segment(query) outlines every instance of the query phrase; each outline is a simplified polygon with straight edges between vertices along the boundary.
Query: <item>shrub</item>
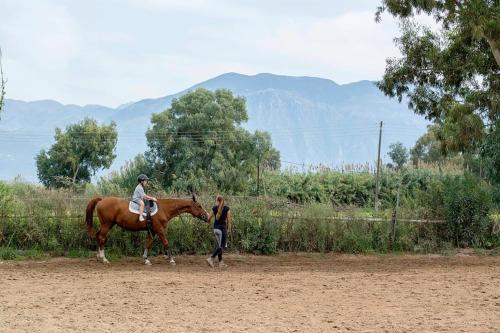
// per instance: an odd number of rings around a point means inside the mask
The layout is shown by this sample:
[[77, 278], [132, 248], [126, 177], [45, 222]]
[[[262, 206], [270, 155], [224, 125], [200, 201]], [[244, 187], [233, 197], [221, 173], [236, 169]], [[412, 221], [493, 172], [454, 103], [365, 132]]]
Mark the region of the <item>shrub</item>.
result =
[[492, 194], [491, 187], [487, 184], [474, 176], [466, 173], [465, 176], [457, 176], [448, 178], [444, 183], [444, 213], [447, 223], [449, 235], [453, 241], [455, 246], [483, 246], [488, 232], [489, 222], [488, 215], [492, 207]]

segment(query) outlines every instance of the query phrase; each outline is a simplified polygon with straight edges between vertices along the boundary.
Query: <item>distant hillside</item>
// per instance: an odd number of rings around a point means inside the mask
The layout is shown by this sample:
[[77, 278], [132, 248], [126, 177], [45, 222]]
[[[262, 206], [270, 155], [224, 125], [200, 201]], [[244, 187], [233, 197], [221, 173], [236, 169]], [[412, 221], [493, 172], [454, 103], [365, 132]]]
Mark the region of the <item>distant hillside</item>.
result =
[[116, 121], [119, 130], [118, 157], [111, 169], [117, 169], [125, 162], [146, 149], [146, 142], [144, 134], [150, 123], [151, 114], [168, 108], [173, 98], [181, 96], [185, 92], [201, 87], [212, 90], [225, 87], [238, 95], [246, 96], [249, 121], [243, 126], [252, 131], [257, 129], [271, 132], [274, 145], [281, 153], [284, 168], [288, 162], [312, 164], [331, 164], [373, 162], [376, 157], [379, 120], [384, 122], [383, 150], [384, 156], [389, 143], [401, 141], [408, 146], [413, 145], [418, 136], [425, 132], [427, 122], [407, 109], [406, 105], [385, 97], [369, 80], [342, 85], [329, 80], [311, 77], [296, 77], [262, 74], [251, 76], [234, 73], [227, 73], [201, 83], [176, 94], [154, 99], [147, 99], [123, 105], [115, 109], [97, 105], [78, 106], [61, 104], [50, 100], [27, 102], [7, 99], [4, 113], [0, 122], [0, 179], [11, 179], [18, 174], [29, 180], [36, 180], [34, 157], [40, 149], [51, 147], [55, 127], [62, 127], [87, 117], [92, 117], [102, 122]]

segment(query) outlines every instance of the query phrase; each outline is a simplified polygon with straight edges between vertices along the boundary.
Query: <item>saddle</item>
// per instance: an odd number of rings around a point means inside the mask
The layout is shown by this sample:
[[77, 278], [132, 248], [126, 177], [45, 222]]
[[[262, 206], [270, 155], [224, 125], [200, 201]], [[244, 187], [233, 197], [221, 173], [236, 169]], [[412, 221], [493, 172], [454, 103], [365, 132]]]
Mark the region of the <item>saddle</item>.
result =
[[[152, 238], [154, 236], [153, 232], [152, 221], [152, 216], [156, 214], [158, 211], [158, 206], [156, 202], [150, 200], [146, 200], [144, 209], [143, 216], [146, 217], [146, 227], [149, 234]], [[129, 205], [129, 211], [132, 213], [139, 215], [139, 213], [140, 205], [130, 200]]]
[[[146, 200], [145, 208], [143, 214], [144, 217], [148, 217], [147, 216], [149, 212], [150, 216], [154, 216], [158, 211], [158, 206], [156, 202], [148, 200], [147, 202]], [[140, 207], [139, 204], [136, 203], [130, 200], [129, 205], [129, 211], [132, 213], [139, 215], [139, 211]]]

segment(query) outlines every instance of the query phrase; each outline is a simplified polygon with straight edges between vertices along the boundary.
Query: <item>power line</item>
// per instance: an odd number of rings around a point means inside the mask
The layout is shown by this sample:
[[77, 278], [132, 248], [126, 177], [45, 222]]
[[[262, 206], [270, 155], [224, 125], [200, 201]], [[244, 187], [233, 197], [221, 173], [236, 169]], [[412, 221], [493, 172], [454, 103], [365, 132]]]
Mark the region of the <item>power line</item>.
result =
[[[325, 128], [330, 129], [335, 128], [328, 125], [324, 123], [323, 125], [317, 126], [300, 127], [292, 128], [284, 128], [280, 127], [276, 128], [270, 128], [266, 129], [267, 131], [280, 132], [298, 131], [309, 130], [313, 130], [319, 128]], [[196, 130], [182, 131], [175, 131], [175, 133], [182, 134], [197, 134], [204, 131], [197, 129]], [[49, 132], [44, 133], [28, 131], [23, 132], [28, 134], [33, 135], [54, 136], [54, 133], [47, 133]], [[81, 131], [74, 131], [73, 129], [72, 133], [92, 134], [96, 134], [99, 132], [94, 130], [88, 131], [87, 130]], [[376, 128], [376, 124], [368, 125], [353, 127], [348, 127], [352, 129], [359, 128]], [[211, 129], [207, 132], [220, 133], [224, 133], [228, 131], [224, 129], [219, 130]], [[2, 132], [7, 133], [13, 133], [13, 131], [4, 130], [0, 130], [0, 135]], [[62, 133], [65, 133], [67, 131], [61, 130]], [[246, 128], [240, 127], [235, 127], [238, 128], [244, 129]], [[17, 133], [23, 133], [21, 130]]]
[[[324, 138], [328, 140], [332, 138], [365, 137], [375, 135], [377, 131], [377, 126], [370, 126], [342, 128], [330, 127], [291, 128], [271, 133], [271, 142], [277, 142], [285, 140], [297, 141], [297, 139], [313, 139]], [[187, 142], [202, 145], [210, 145], [248, 142], [248, 138], [242, 138], [225, 131], [210, 131], [203, 133], [198, 131], [195, 135], [194, 132], [181, 132], [163, 133], [155, 133], [150, 136], [152, 141], [164, 141], [173, 143], [182, 142]], [[26, 132], [16, 132], [0, 131], [0, 142], [35, 143], [43, 142], [49, 145], [48, 138], [54, 136], [48, 133]], [[145, 134], [129, 134], [123, 133], [118, 135], [117, 138], [100, 138], [92, 135], [95, 131], [81, 131], [82, 137], [73, 139], [72, 142], [95, 142], [114, 143], [115, 141], [120, 144], [135, 142], [144, 138]], [[390, 130], [386, 130], [386, 136], [395, 135], [399, 137], [413, 137], [423, 134], [412, 127], [407, 127], [403, 126], [397, 126], [389, 127]], [[300, 134], [300, 137], [293, 136], [293, 134]]]
[[[369, 126], [367, 127], [350, 127], [348, 128], [324, 127], [316, 129], [314, 127], [310, 128], [283, 129], [279, 131], [273, 131], [271, 135], [287, 135], [290, 133], [324, 132], [327, 131], [344, 132], [349, 131], [377, 129], [375, 127]], [[167, 136], [181, 136], [197, 138], [210, 136], [219, 137], [217, 136], [224, 137], [228, 135], [227, 131], [199, 131], [195, 133], [181, 132], [176, 131], [174, 132], [169, 132], [166, 130], [167, 133], [152, 133], [152, 135], [156, 137]], [[0, 137], [3, 136], [13, 137], [13, 136], [25, 138], [54, 138], [54, 135], [49, 133], [27, 132], [16, 132], [0, 131]], [[145, 134], [138, 134], [118, 133], [118, 137], [137, 138], [141, 138], [145, 136]], [[94, 132], [81, 132], [80, 135], [94, 135]]]
[[[315, 126], [309, 127], [269, 129], [263, 129], [259, 131], [271, 132], [273, 136], [281, 134], [286, 135], [290, 133], [320, 132], [325, 131], [346, 132], [344, 131], [364, 130], [377, 129], [377, 126], [367, 125], [369, 126], [345, 127]], [[201, 130], [191, 131], [177, 131], [169, 132], [166, 128], [167, 133], [163, 134], [159, 133], [154, 134], [154, 136], [179, 136], [202, 137], [209, 135], [219, 135], [224, 136], [227, 134], [227, 130], [213, 130], [205, 131]], [[25, 137], [38, 137], [43, 138], [56, 136], [52, 133], [29, 132], [19, 132], [0, 130], [0, 135], [12, 137], [12, 136]], [[420, 131], [416, 130], [414, 126], [387, 126], [388, 129], [392, 129], [394, 131], [401, 131], [405, 132], [412, 131], [416, 133], [421, 133]], [[120, 137], [141, 138], [146, 134], [117, 133]], [[80, 135], [93, 135], [98, 134], [94, 131], [79, 131]]]
[[[222, 137], [203, 137], [205, 138], [187, 137], [184, 136], [178, 137], [161, 136], [153, 138], [153, 142], [157, 140], [171, 142], [188, 142], [204, 144], [232, 143], [247, 142], [249, 139]], [[33, 143], [44, 142], [46, 141], [39, 138], [15, 137], [12, 138], [0, 137], [0, 141], [5, 142], [20, 142]], [[332, 135], [328, 137], [335, 137], [339, 138], [343, 137], [362, 136], [374, 133], [368, 132], [363, 132]], [[320, 136], [324, 136], [324, 133], [311, 133], [300, 136], [303, 138], [308, 138]], [[93, 138], [78, 138], [71, 141], [76, 142], [82, 142], [97, 141]], [[135, 142], [138, 140], [134, 138], [121, 138], [116, 141], [119, 142]], [[271, 137], [271, 141], [286, 138], [290, 138], [290, 136], [275, 136], [277, 137]], [[102, 138], [96, 142], [114, 142], [114, 139]]]

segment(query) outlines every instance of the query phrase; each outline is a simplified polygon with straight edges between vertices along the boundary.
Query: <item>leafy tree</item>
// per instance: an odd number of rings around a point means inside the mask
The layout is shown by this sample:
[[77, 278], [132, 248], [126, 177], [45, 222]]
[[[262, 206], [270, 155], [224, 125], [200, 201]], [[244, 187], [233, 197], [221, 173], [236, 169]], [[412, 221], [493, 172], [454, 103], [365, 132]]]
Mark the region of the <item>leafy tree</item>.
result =
[[98, 169], [103, 168], [109, 168], [116, 155], [114, 154], [117, 141], [116, 125], [113, 121], [110, 125], [98, 125], [95, 120], [88, 118], [79, 123], [68, 126], [64, 132], [56, 127], [55, 136], [55, 143], [48, 151], [42, 150], [36, 157], [38, 176], [41, 182], [48, 187], [64, 187], [73, 186], [84, 182], [88, 182]]
[[[462, 37], [486, 43], [487, 49], [496, 62], [497, 66], [500, 67], [500, 28], [498, 23], [500, 18], [500, 3], [496, 0], [429, 0], [425, 1], [419, 0], [382, 0], [382, 5], [377, 8], [376, 19], [379, 23], [381, 19], [381, 14], [386, 10], [392, 15], [401, 19], [410, 18], [417, 14], [424, 13], [433, 16], [438, 23], [441, 23], [445, 30], [452, 30], [455, 28], [459, 30]], [[465, 45], [466, 48], [471, 45]]]
[[421, 161], [428, 163], [432, 163], [435, 162], [439, 163], [445, 158], [442, 147], [441, 143], [439, 140], [439, 125], [430, 125], [427, 132], [418, 139], [413, 148], [410, 149], [410, 154], [412, 162], [414, 166], [418, 167], [418, 162]]
[[161, 181], [163, 186], [178, 191], [215, 189], [227, 192], [239, 192], [246, 188], [255, 173], [258, 160], [272, 168], [279, 168], [279, 154], [272, 146], [269, 134], [262, 132], [252, 134], [239, 126], [248, 119], [244, 98], [235, 96], [228, 90], [218, 90], [214, 92], [203, 89], [198, 89], [173, 101], [170, 109], [152, 116], [152, 127], [146, 133], [149, 149], [145, 156], [153, 167], [155, 178]]
[[269, 133], [261, 131], [256, 131], [253, 136], [252, 141], [254, 148], [254, 152], [259, 160], [262, 162], [262, 166], [271, 170], [276, 170], [280, 168], [280, 155], [278, 151], [272, 147], [271, 137]]
[[389, 150], [388, 154], [391, 159], [396, 165], [398, 169], [401, 169], [408, 159], [408, 155], [409, 155], [407, 150], [401, 142], [396, 142], [398, 143], [394, 143], [389, 146], [390, 152]]
[[[382, 14], [385, 10], [401, 21], [402, 35], [395, 40], [402, 54], [401, 58], [388, 58], [385, 74], [378, 86], [386, 95], [398, 98], [400, 102], [405, 98], [410, 108], [441, 125], [440, 141], [444, 150], [459, 152], [476, 152], [485, 138], [498, 123], [500, 114], [500, 23], [500, 6], [498, 0], [459, 0], [455, 1], [443, 0], [422, 1], [418, 0], [382, 0], [382, 5], [377, 9], [376, 18], [379, 22]], [[422, 13], [432, 15], [441, 28], [437, 32], [413, 22], [412, 17]]]

